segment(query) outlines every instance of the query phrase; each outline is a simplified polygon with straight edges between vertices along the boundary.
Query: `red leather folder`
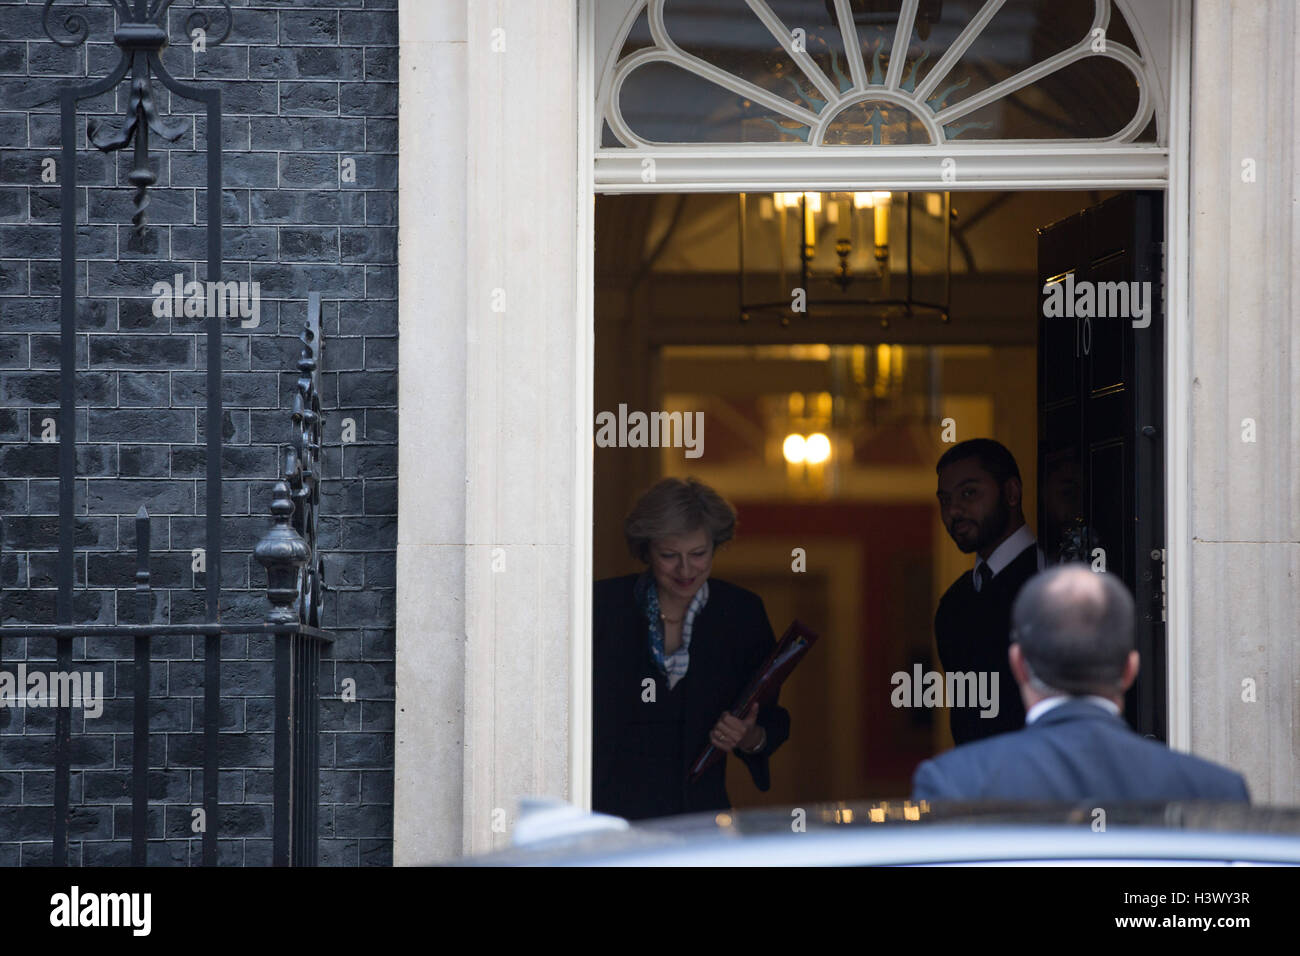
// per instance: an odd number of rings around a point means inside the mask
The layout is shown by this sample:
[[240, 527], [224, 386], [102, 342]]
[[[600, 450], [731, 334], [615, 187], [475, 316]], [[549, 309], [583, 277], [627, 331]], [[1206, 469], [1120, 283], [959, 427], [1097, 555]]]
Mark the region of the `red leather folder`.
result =
[[[761, 667], [755, 673], [731, 711], [732, 716], [742, 718], [756, 700], [761, 705], [775, 700], [783, 683], [810, 648], [818, 639], [819, 635], [795, 619], [791, 624]], [[692, 766], [690, 776], [692, 783], [724, 756], [724, 752], [709, 743]]]

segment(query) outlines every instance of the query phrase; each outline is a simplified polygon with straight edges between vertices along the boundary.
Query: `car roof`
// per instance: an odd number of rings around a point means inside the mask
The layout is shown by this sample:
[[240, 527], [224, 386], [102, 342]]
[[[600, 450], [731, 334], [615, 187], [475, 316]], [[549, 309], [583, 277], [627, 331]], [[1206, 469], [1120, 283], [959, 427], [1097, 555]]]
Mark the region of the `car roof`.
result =
[[1224, 803], [1101, 804], [936, 803], [903, 801], [857, 801], [688, 815], [638, 823], [622, 829], [601, 828], [462, 860], [471, 865], [872, 865], [1088, 862], [1157, 864], [1163, 862], [1300, 864], [1300, 808], [1273, 808]]

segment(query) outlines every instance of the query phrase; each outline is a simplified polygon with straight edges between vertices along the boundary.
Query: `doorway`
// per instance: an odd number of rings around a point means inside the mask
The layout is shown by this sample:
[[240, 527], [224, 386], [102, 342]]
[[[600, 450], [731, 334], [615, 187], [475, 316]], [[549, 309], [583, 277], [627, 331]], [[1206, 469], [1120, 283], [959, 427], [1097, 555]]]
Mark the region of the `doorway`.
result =
[[[738, 538], [717, 557], [714, 574], [761, 594], [776, 633], [797, 616], [824, 638], [787, 684], [781, 700], [792, 713], [791, 739], [772, 759], [772, 790], [759, 794], [742, 772], [729, 777], [728, 790], [736, 806], [906, 795], [915, 763], [951, 745], [946, 711], [892, 707], [890, 676], [902, 671], [938, 669], [931, 624], [939, 595], [970, 566], [943, 532], [934, 502], [936, 460], [953, 440], [996, 437], [1016, 455], [1025, 484], [1025, 512], [1031, 523], [1060, 537], [1059, 509], [1045, 509], [1039, 489], [1101, 492], [1102, 474], [1064, 486], [1060, 449], [1069, 447], [1055, 382], [1060, 327], [1043, 327], [1041, 289], [1062, 272], [1042, 249], [1059, 235], [1051, 228], [1103, 207], [1113, 225], [1131, 193], [1051, 191], [953, 193], [956, 222], [949, 321], [808, 314], [789, 324], [739, 315], [740, 226], [736, 194], [670, 194], [598, 197], [596, 209], [595, 408], [702, 412], [706, 429], [698, 458], [678, 448], [595, 448], [594, 454], [593, 570], [597, 578], [639, 570], [622, 551], [620, 520], [637, 495], [660, 477], [694, 475], [727, 496], [739, 510]], [[1128, 707], [1141, 731], [1163, 737], [1163, 631], [1153, 630], [1142, 647], [1145, 681]], [[1146, 415], [1164, 391], [1159, 339], [1127, 381], [1128, 399]], [[1147, 459], [1147, 484], [1126, 499], [1151, 529], [1163, 528], [1162, 463]], [[832, 453], [823, 461], [791, 461], [784, 446], [790, 435], [827, 434]], [[1120, 571], [1142, 600], [1139, 564], [1131, 559]], [[1081, 506], [1069, 514], [1072, 528], [1095, 526]], [[1147, 194], [1148, 222], [1160, 219], [1159, 194]], [[1116, 269], [1119, 261], [1108, 253], [1086, 269]], [[1111, 381], [1095, 398], [1121, 393]], [[1076, 448], [1098, 446], [1084, 433]]]

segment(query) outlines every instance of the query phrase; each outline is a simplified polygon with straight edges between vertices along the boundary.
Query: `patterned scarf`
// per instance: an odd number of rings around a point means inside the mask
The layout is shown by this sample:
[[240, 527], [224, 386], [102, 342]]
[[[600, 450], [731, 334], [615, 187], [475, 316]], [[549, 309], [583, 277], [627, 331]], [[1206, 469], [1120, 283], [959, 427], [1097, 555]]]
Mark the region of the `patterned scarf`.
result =
[[686, 675], [689, 665], [689, 648], [692, 635], [694, 618], [708, 601], [708, 581], [703, 582], [690, 603], [683, 618], [681, 646], [672, 655], [664, 655], [664, 632], [657, 589], [652, 573], [647, 569], [636, 582], [634, 593], [637, 604], [643, 611], [649, 627], [650, 651], [655, 664], [667, 680], [670, 690]]

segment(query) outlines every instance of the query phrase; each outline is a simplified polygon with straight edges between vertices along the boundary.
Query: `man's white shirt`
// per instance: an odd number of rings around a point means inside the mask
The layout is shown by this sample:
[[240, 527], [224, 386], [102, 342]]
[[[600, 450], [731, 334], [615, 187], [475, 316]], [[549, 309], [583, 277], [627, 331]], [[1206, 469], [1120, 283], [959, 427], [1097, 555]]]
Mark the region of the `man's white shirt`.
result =
[[[974, 589], [978, 593], [981, 588], [981, 579], [979, 573], [980, 564], [987, 564], [994, 578], [1028, 547], [1036, 545], [1036, 537], [1027, 524], [1020, 527], [991, 553], [987, 561], [978, 555], [972, 573]], [[1037, 548], [1037, 567], [1040, 572], [1046, 567], [1046, 556], [1041, 548]]]
[[1026, 727], [1054, 708], [1071, 700], [1081, 699], [1102, 707], [1115, 716], [1120, 716], [1120, 708], [1111, 700], [1101, 696], [1089, 695], [1076, 697], [1068, 695], [1059, 695], [1038, 701], [1026, 714]]

